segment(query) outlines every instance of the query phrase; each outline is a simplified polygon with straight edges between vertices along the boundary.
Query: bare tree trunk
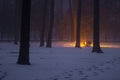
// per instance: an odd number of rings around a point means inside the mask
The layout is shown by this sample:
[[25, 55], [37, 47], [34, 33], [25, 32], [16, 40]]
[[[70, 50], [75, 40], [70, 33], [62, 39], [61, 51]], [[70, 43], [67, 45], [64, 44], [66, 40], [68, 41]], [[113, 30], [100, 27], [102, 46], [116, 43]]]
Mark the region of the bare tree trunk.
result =
[[20, 33], [21, 19], [21, 14], [22, 4], [22, 0], [16, 0], [15, 3], [15, 22], [14, 35], [14, 44], [16, 44], [17, 45], [20, 37]]
[[51, 0], [50, 15], [50, 26], [48, 34], [47, 45], [45, 46], [51, 48], [52, 46], [52, 36], [53, 32], [54, 20], [54, 7], [55, 3], [54, 0]]
[[62, 36], [60, 35], [62, 35], [62, 31], [61, 30], [63, 27], [63, 0], [57, 0], [55, 3], [55, 12], [54, 16], [55, 15], [54, 23], [56, 23], [53, 25], [57, 27], [55, 27], [53, 33], [54, 31], [54, 35], [53, 38], [56, 40], [61, 40]]
[[46, 22], [47, 10], [48, 4], [48, 0], [45, 0], [44, 2], [43, 15], [43, 23], [41, 31], [41, 32], [40, 36], [41, 34], [40, 39], [40, 47], [43, 47], [44, 46], [44, 42], [45, 34]]
[[71, 21], [70, 19], [71, 24], [70, 22], [71, 26], [70, 24], [71, 28], [70, 31], [71, 29], [71, 41], [74, 41], [74, 36], [73, 38], [74, 34], [74, 25], [73, 21], [74, 23], [73, 18], [73, 13], [72, 4], [71, 0], [69, 0], [69, 5], [70, 17]]
[[1, 26], [3, 26], [2, 22], [3, 16], [3, 0], [0, 0], [0, 39], [1, 41], [3, 37], [2, 34], [3, 34], [2, 31], [3, 27]]
[[5, 35], [5, 31], [6, 25], [5, 21], [6, 23], [6, 17], [7, 13], [6, 9], [7, 11], [6, 6], [6, 1], [2, 0], [2, 5], [1, 3], [2, 7], [1, 5], [2, 10], [0, 11], [2, 11], [1, 14], [1, 39], [3, 42]]
[[21, 32], [20, 47], [19, 55], [18, 59], [17, 64], [26, 65], [30, 65], [29, 58], [29, 47], [30, 33], [30, 18], [31, 4], [31, 0], [21, 0], [23, 1], [22, 6], [22, 19]]
[[77, 28], [76, 30], [77, 22], [77, 17], [76, 13], [77, 15], [77, 10], [78, 0], [72, 0], [73, 10], [73, 20], [74, 30], [73, 28], [74, 32], [74, 36], [73, 37], [74, 41], [76, 41], [76, 32]]
[[99, 12], [99, 0], [94, 0], [94, 19], [93, 32], [93, 48], [92, 52], [101, 53], [103, 53], [100, 47], [99, 34], [100, 30], [99, 32], [99, 15], [100, 17]]
[[78, 8], [77, 12], [78, 10], [77, 15], [77, 26], [76, 30], [77, 28], [76, 32], [77, 30], [76, 35], [76, 46], [74, 46], [80, 48], [80, 28], [81, 16], [81, 2], [83, 1], [79, 0], [78, 1]]

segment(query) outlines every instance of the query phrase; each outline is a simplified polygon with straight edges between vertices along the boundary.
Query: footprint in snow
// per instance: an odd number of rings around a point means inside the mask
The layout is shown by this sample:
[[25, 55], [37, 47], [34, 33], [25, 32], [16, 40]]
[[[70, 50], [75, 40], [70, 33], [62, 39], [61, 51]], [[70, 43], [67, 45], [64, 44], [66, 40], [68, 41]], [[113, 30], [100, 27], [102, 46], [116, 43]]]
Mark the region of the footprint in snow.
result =
[[88, 68], [87, 71], [92, 71], [92, 68]]
[[98, 76], [100, 74], [96, 72], [93, 72], [94, 77], [95, 76]]
[[109, 67], [104, 68], [107, 70], [108, 70], [112, 69]]
[[55, 75], [55, 77], [60, 77], [60, 75]]
[[69, 77], [73, 76], [71, 75], [73, 74], [68, 74]]
[[94, 70], [102, 72], [103, 72], [105, 71], [101, 68], [100, 67], [102, 66], [94, 66], [96, 65], [92, 66]]
[[86, 75], [83, 77], [87, 77], [86, 78], [90, 76]]
[[91, 67], [94, 69], [99, 69], [99, 67], [94, 65]]
[[69, 72], [73, 73], [71, 72], [75, 72], [72, 70], [70, 71]]
[[86, 77], [84, 77], [79, 80], [88, 80], [88, 78]]
[[0, 80], [1, 80], [7, 76], [7, 73], [5, 72], [0, 71], [2, 75], [0, 76]]
[[74, 71], [78, 71], [77, 67], [76, 69], [75, 67]]
[[106, 61], [107, 64], [108, 62], [108, 64], [112, 62], [110, 61]]
[[58, 80], [58, 78], [54, 78], [53, 80]]
[[79, 73], [79, 75], [84, 75], [83, 71], [80, 70]]
[[41, 80], [39, 79], [34, 79], [37, 80]]
[[101, 65], [100, 63], [100, 66], [104, 66], [103, 62]]
[[71, 76], [67, 76], [63, 78], [68, 79], [71, 78], [69, 77]]
[[70, 74], [68, 74], [63, 78], [67, 79], [71, 78], [73, 75], [69, 73]]

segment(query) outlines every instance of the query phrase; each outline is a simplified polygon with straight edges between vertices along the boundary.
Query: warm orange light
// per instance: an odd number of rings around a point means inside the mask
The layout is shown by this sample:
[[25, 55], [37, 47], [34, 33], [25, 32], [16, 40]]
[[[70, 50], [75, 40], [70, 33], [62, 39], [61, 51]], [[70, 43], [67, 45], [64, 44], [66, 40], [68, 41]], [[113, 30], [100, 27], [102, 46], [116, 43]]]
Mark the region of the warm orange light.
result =
[[85, 47], [87, 43], [86, 41], [82, 41], [80, 44], [81, 47]]
[[[84, 47], [91, 46], [91, 43], [86, 42], [88, 41], [82, 40], [80, 44], [80, 47]], [[77, 42], [73, 41], [75, 42], [69, 42], [64, 44], [64, 47], [75, 47], [75, 43]]]
[[70, 45], [70, 46], [74, 47], [75, 46], [75, 42], [71, 42]]
[[[85, 47], [87, 43], [86, 41], [82, 41], [80, 44], [81, 47]], [[76, 42], [72, 42], [68, 44], [71, 45], [69, 46], [74, 47]]]

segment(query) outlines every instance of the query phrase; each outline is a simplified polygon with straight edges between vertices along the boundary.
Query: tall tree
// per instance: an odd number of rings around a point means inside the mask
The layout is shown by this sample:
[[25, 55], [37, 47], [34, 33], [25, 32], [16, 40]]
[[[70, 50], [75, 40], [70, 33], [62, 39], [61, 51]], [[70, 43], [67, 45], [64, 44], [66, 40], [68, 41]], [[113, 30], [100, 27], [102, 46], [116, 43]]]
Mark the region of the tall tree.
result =
[[83, 1], [79, 0], [78, 0], [78, 4], [77, 7], [78, 5], [77, 16], [77, 23], [76, 28], [77, 26], [76, 30], [77, 28], [76, 33], [76, 46], [74, 46], [80, 48], [80, 28], [81, 16], [81, 2]]
[[15, 3], [15, 16], [14, 14], [15, 20], [14, 18], [15, 22], [14, 33], [14, 44], [18, 44], [19, 39], [20, 35], [19, 37], [20, 32], [21, 20], [21, 13], [20, 15], [22, 6], [22, 0], [16, 0]]
[[[64, 34], [63, 30], [64, 24], [63, 26], [64, 22], [63, 17], [64, 16], [63, 9], [63, 0], [58, 0], [57, 2], [56, 0], [56, 5], [57, 11], [56, 9], [55, 16], [56, 16], [55, 19], [55, 27], [56, 25], [55, 30], [56, 28], [55, 33], [56, 31], [55, 36], [58, 40], [61, 40], [63, 36], [63, 32]], [[62, 31], [61, 32], [61, 30], [62, 30]]]
[[78, 1], [79, 0], [72, 0], [73, 12], [73, 23], [74, 27], [73, 32], [74, 30], [74, 34], [73, 38], [75, 42], [76, 40], [76, 32], [77, 28], [76, 30], [77, 26], [76, 28], [77, 24], [77, 9], [78, 5], [77, 7]]
[[4, 12], [4, 4], [3, 0], [0, 0], [0, 40], [3, 40], [3, 35], [4, 37], [3, 33], [4, 35], [3, 31], [4, 31], [3, 25], [4, 17], [3, 19], [4, 15], [3, 16]]
[[93, 47], [92, 52], [101, 53], [103, 53], [100, 47], [99, 34], [99, 15], [100, 17], [99, 13], [100, 14], [99, 10], [100, 6], [99, 0], [94, 0], [94, 18], [93, 31]]
[[53, 32], [54, 20], [54, 11], [55, 1], [53, 0], [51, 0], [51, 4], [49, 5], [51, 5], [50, 10], [50, 25], [48, 34], [47, 43], [46, 47], [47, 47], [51, 48], [52, 46], [52, 36]]
[[72, 27], [74, 27], [73, 14], [72, 2], [73, 1], [69, 0], [69, 8], [70, 14], [70, 18], [71, 30], [71, 41], [74, 41], [74, 37], [73, 39], [74, 33], [74, 28]]
[[40, 47], [43, 47], [44, 45], [44, 40], [45, 34], [46, 22], [47, 10], [48, 4], [48, 0], [46, 0], [44, 1], [43, 14], [43, 23], [40, 36]]
[[29, 59], [29, 46], [30, 32], [30, 18], [31, 4], [31, 0], [22, 0], [22, 18], [21, 31], [20, 46], [19, 56], [18, 59], [17, 64], [28, 65], [30, 64]]

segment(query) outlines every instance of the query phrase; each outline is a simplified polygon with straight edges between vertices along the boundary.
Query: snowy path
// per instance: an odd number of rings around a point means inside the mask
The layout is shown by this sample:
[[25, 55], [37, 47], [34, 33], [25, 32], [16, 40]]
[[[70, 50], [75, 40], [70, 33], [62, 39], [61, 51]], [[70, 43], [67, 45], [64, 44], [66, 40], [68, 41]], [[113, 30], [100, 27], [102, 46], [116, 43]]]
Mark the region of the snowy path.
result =
[[0, 46], [0, 80], [120, 80], [120, 75], [119, 77], [120, 71], [120, 49], [118, 48], [103, 48], [104, 54], [99, 54], [91, 53], [91, 48], [81, 48], [83, 49], [75, 48], [68, 48], [56, 47], [49, 49], [50, 48], [45, 48], [31, 47], [30, 50], [30, 61], [32, 65], [28, 66], [20, 65], [16, 65], [16, 63], [18, 55], [18, 46], [17, 46], [10, 44], [2, 44], [2, 46]]

